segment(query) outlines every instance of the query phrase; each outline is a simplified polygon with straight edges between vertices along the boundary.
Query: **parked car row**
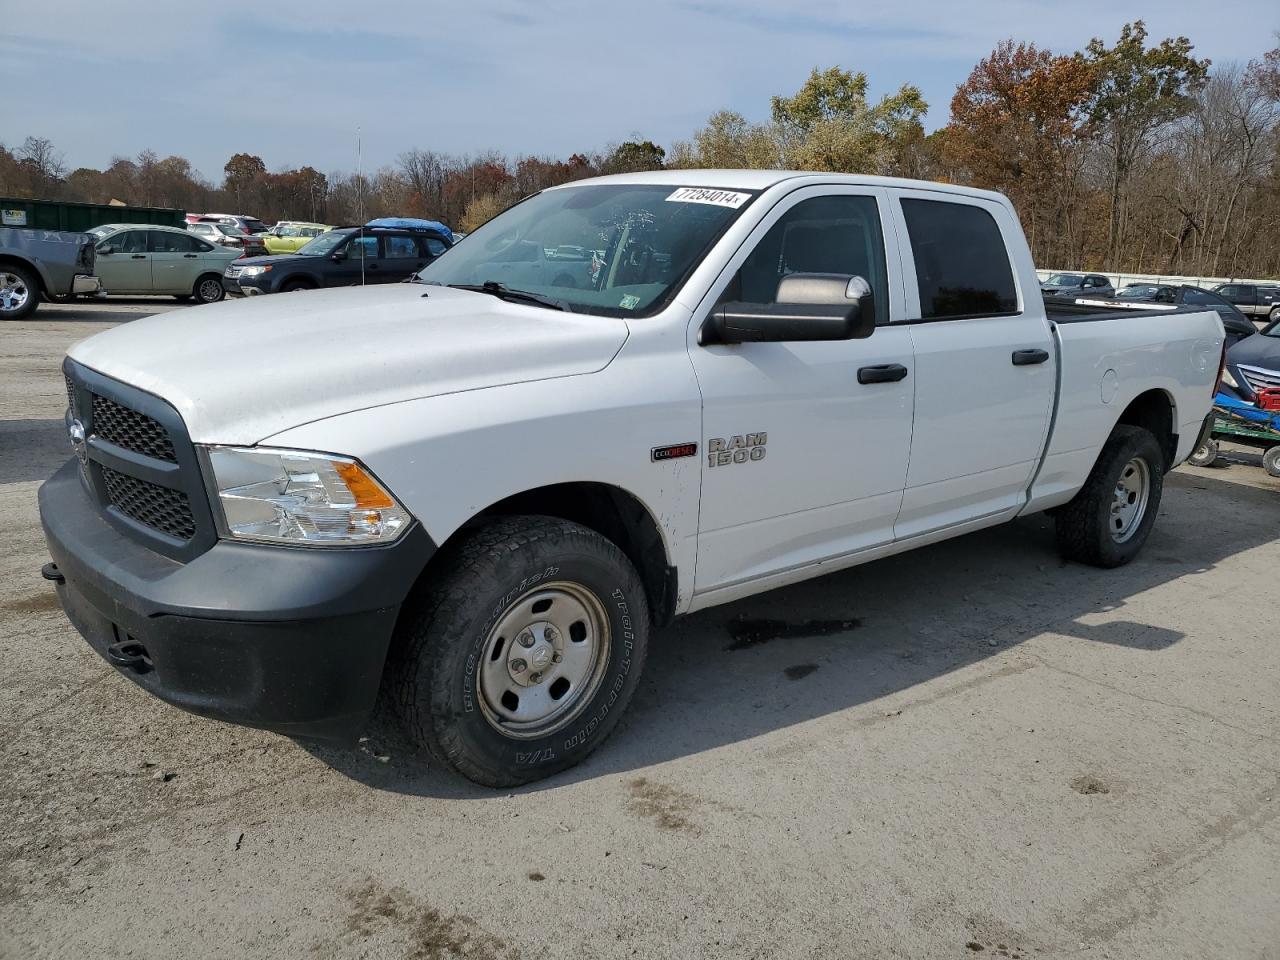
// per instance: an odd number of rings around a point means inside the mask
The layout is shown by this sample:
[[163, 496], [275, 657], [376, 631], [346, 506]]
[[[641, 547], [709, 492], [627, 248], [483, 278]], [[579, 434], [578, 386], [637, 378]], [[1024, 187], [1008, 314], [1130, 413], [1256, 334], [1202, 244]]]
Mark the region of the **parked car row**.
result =
[[243, 258], [228, 264], [222, 276], [229, 292], [252, 296], [270, 293], [303, 291], [329, 287], [388, 283], [406, 280], [440, 256], [453, 245], [453, 233], [439, 222], [404, 218], [388, 218], [363, 225], [327, 229], [300, 246], [295, 253]]

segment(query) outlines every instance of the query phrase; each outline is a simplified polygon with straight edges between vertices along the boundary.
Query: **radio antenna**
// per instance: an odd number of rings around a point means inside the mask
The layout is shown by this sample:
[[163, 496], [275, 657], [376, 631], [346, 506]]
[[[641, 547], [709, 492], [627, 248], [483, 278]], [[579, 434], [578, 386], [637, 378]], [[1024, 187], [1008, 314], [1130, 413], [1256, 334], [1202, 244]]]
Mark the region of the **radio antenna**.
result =
[[361, 287], [365, 286], [365, 260], [366, 246], [363, 242], [364, 236], [364, 227], [365, 219], [363, 201], [362, 144], [361, 127], [357, 126], [357, 135], [356, 152], [357, 166], [356, 179], [358, 220], [360, 225], [357, 237], [357, 243], [360, 251]]

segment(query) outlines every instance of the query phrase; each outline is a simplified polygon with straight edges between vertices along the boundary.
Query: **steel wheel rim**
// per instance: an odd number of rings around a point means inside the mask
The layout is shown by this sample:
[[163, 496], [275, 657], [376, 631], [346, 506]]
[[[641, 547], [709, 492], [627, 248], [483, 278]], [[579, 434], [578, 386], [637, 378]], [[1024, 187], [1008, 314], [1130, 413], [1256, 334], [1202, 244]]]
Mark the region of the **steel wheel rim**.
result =
[[1124, 543], [1132, 537], [1140, 525], [1145, 515], [1149, 499], [1151, 482], [1150, 468], [1144, 458], [1136, 457], [1125, 464], [1116, 482], [1108, 522], [1109, 530], [1113, 540], [1118, 543]]
[[0, 272], [0, 312], [16, 312], [25, 306], [30, 296], [30, 292], [24, 280], [16, 274], [9, 272]]
[[609, 660], [610, 625], [601, 601], [588, 588], [567, 580], [541, 585], [522, 594], [501, 613], [486, 636], [477, 673], [482, 714], [493, 727], [507, 737], [530, 739], [547, 735], [573, 720], [598, 689]]
[[200, 284], [200, 299], [206, 302], [216, 302], [220, 294], [222, 289], [220, 281], [206, 280]]

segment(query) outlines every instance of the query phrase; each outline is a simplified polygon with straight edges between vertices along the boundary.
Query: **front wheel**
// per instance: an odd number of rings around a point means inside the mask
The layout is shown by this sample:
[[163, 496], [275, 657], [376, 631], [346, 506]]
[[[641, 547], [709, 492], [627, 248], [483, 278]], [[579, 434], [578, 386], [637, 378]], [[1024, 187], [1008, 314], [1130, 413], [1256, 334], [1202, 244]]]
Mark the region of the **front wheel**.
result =
[[580, 524], [548, 517], [526, 516], [497, 519], [462, 537], [435, 561], [441, 574], [410, 601], [399, 629], [390, 677], [395, 705], [409, 733], [436, 758], [479, 784], [507, 788], [540, 779], [578, 764], [610, 734], [637, 687], [647, 648], [649, 613], [643, 588], [633, 565], [615, 544]]
[[1163, 488], [1164, 454], [1155, 437], [1143, 428], [1119, 425], [1108, 439], [1088, 479], [1073, 499], [1062, 507], [1055, 517], [1057, 537], [1061, 553], [1068, 559], [1105, 568], [1120, 566], [1130, 561], [1138, 553], [1148, 537], [1158, 511]]
[[1264, 453], [1262, 460], [1263, 467], [1270, 476], [1280, 478], [1280, 445], [1269, 447]]
[[226, 292], [220, 277], [212, 275], [206, 275], [197, 280], [193, 290], [193, 295], [198, 302], [204, 304], [216, 303], [224, 299]]
[[1188, 458], [1187, 463], [1194, 466], [1205, 467], [1212, 465], [1216, 460], [1219, 453], [1219, 443], [1212, 439], [1206, 439], [1201, 445], [1196, 448]]

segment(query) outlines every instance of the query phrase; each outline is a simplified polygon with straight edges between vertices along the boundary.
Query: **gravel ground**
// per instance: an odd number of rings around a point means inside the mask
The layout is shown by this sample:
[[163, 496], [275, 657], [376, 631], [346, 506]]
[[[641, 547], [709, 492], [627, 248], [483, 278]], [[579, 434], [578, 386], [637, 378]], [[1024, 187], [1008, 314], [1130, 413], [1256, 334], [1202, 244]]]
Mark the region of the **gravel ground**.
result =
[[637, 701], [615, 736], [581, 768], [513, 794], [484, 791], [432, 767], [379, 718], [358, 750], [325, 750], [188, 716], [149, 697], [105, 665], [70, 628], [37, 571], [46, 558], [34, 503], [37, 486], [66, 456], [59, 357], [72, 341], [174, 303], [141, 300], [42, 309], [38, 320], [0, 326], [0, 519], [11, 546], [0, 556], [0, 956], [201, 958], [948, 957], [1280, 958], [1280, 649], [1275, 630], [1280, 484], [1260, 471], [1256, 454], [1237, 449], [1222, 468], [1181, 468], [1168, 478], [1159, 524], [1139, 561], [1110, 573], [1060, 562], [1047, 520], [1037, 517], [694, 615], [655, 637]]

